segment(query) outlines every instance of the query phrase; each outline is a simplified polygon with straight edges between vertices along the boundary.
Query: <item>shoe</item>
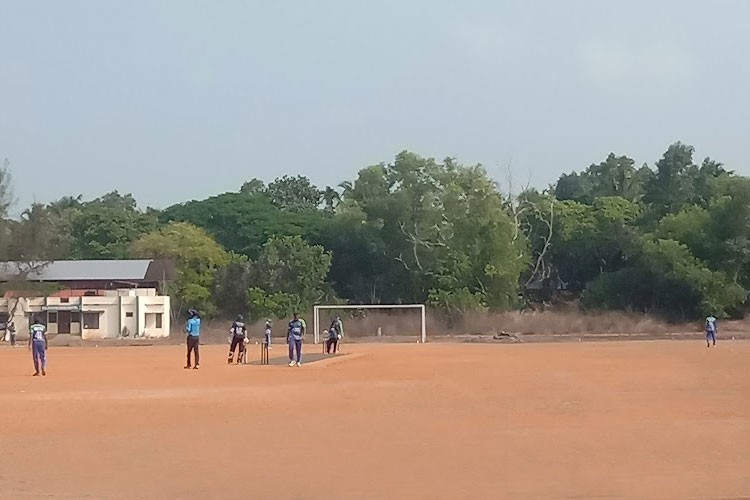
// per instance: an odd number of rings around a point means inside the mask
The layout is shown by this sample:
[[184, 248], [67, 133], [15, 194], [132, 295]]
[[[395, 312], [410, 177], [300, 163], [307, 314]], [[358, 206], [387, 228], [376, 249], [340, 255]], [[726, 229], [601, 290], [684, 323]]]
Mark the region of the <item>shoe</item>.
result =
[[32, 376], [36, 376], [35, 377], [40, 375], [40, 374], [39, 372], [35, 372]]
[[188, 370], [186, 369], [191, 369], [191, 365], [187, 365], [183, 368], [185, 369]]
[[46, 370], [44, 369], [42, 369], [42, 376], [46, 376]]
[[296, 365], [298, 367], [302, 365], [302, 364], [301, 362], [297, 362]]
[[228, 364], [232, 365], [231, 364], [233, 363], [233, 359], [232, 358], [228, 358], [227, 363]]
[[197, 370], [199, 369], [199, 365], [197, 363], [193, 368], [193, 370]]
[[294, 367], [296, 364], [296, 362], [295, 361], [291, 361], [289, 364], [290, 367]]

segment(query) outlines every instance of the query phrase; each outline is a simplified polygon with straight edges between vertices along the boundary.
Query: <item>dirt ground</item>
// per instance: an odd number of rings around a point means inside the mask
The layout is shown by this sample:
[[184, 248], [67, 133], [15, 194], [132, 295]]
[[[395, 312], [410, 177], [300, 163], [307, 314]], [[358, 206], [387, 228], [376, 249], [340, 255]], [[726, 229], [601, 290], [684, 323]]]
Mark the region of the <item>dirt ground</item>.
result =
[[[0, 499], [355, 499], [750, 498], [750, 341], [724, 342], [711, 351], [699, 342], [622, 342], [488, 345], [480, 344], [347, 345], [343, 356], [292, 368], [285, 366], [226, 366], [224, 346], [204, 346], [201, 371], [183, 371], [183, 347], [50, 348], [49, 377], [31, 378], [31, 356], [25, 348], [0, 348]], [[283, 356], [283, 346], [276, 346], [271, 356]]]

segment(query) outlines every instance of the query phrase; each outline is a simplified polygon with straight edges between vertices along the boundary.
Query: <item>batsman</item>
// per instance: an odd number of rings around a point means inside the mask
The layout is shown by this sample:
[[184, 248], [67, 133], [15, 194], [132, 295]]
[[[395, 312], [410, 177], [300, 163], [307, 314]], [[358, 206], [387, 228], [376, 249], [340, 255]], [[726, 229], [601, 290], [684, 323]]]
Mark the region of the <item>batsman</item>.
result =
[[247, 329], [242, 315], [238, 315], [236, 319], [233, 323], [230, 329], [230, 347], [227, 360], [227, 364], [232, 364], [234, 360], [234, 353], [237, 348], [239, 348], [237, 360], [237, 364], [241, 363], [245, 355], [246, 345], [248, 339], [247, 334]]

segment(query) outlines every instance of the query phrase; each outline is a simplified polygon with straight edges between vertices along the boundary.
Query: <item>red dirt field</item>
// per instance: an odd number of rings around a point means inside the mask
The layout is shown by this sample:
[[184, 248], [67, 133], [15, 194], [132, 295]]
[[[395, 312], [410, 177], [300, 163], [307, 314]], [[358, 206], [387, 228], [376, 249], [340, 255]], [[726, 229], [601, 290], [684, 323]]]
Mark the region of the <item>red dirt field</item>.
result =
[[[0, 348], [0, 499], [368, 499], [735, 498], [750, 496], [750, 342], [724, 342], [710, 351], [700, 342], [629, 342], [490, 345], [476, 344], [443, 344], [345, 345], [345, 356], [292, 368], [284, 366], [226, 366], [224, 346], [202, 346], [202, 370], [182, 370], [184, 347], [50, 348], [49, 377], [31, 378], [31, 354], [24, 349]], [[283, 356], [285, 346], [276, 346], [271, 356]]]

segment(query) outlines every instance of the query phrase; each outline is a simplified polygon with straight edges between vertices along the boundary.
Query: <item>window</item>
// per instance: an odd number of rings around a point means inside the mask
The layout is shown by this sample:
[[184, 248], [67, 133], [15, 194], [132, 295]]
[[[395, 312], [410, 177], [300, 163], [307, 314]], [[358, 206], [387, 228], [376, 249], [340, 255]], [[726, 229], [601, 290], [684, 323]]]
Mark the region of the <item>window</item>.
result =
[[60, 298], [60, 303], [67, 303], [65, 304], [69, 303], [70, 299], [68, 298]]
[[84, 312], [83, 317], [84, 329], [93, 330], [99, 330], [99, 322], [100, 314], [95, 312]]
[[80, 316], [80, 312], [71, 312], [71, 322], [74, 323], [80, 323], [81, 319]]
[[57, 313], [55, 312], [49, 312], [48, 315], [48, 323], [52, 324], [56, 324], [57, 322]]
[[157, 329], [161, 329], [162, 328], [162, 324], [163, 318], [162, 319], [163, 314], [162, 313], [158, 313], [156, 314], [155, 315], [155, 326]]
[[126, 318], [132, 318], [133, 316], [133, 312], [126, 312]]

